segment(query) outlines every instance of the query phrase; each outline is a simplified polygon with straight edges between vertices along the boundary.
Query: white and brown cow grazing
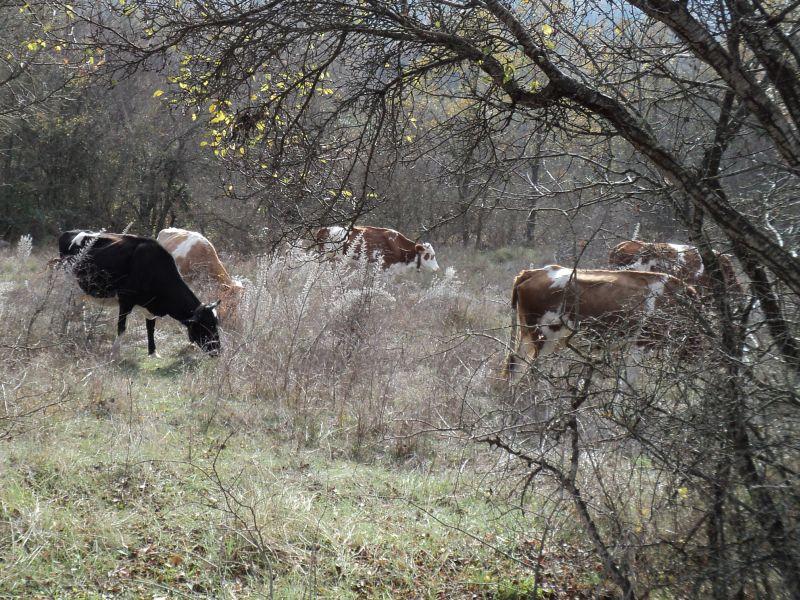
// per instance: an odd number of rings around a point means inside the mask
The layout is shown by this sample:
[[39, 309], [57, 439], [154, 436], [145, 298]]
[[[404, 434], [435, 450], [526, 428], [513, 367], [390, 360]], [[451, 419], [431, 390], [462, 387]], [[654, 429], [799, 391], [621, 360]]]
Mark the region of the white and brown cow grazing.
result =
[[229, 324], [234, 319], [244, 292], [244, 285], [231, 277], [221, 262], [215, 248], [207, 238], [200, 233], [178, 228], [167, 228], [160, 231], [156, 240], [172, 255], [181, 274], [188, 281], [194, 283], [208, 283], [215, 287], [215, 296], [220, 299], [219, 314], [220, 322]]
[[[711, 284], [710, 277], [697, 248], [693, 246], [668, 243], [654, 243], [631, 240], [620, 243], [610, 251], [609, 262], [613, 268], [667, 273], [697, 288], [702, 293], [707, 293]], [[741, 292], [741, 288], [736, 276], [730, 256], [714, 251], [720, 264], [727, 290]]]
[[367, 261], [379, 263], [383, 269], [404, 268], [426, 269], [433, 271], [439, 270], [434, 250], [430, 243], [416, 243], [397, 231], [385, 228], [366, 226], [354, 226], [349, 230], [339, 226], [331, 226], [318, 229], [314, 235], [318, 252], [334, 255], [345, 255], [358, 259], [365, 256]]
[[617, 342], [633, 351], [641, 351], [679, 335], [680, 328], [673, 328], [663, 321], [666, 312], [679, 310], [679, 297], [692, 299], [697, 296], [694, 288], [667, 274], [650, 272], [571, 269], [554, 264], [543, 268], [523, 271], [515, 278], [511, 298], [512, 312], [511, 351], [508, 356], [505, 373], [511, 383], [522, 373], [521, 356], [530, 362], [553, 351], [569, 337], [579, 332], [582, 340], [597, 343]]

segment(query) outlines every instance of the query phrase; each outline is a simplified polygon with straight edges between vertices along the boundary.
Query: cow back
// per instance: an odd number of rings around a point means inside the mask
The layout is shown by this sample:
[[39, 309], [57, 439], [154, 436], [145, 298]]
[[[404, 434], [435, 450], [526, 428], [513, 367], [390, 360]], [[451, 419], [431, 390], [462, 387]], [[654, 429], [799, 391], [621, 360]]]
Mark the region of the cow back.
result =
[[130, 235], [76, 231], [69, 231], [59, 237], [59, 249], [62, 256], [71, 259], [71, 268], [82, 290], [89, 295], [97, 298], [124, 297], [133, 304], [142, 306], [156, 316], [169, 315], [181, 321], [190, 318], [200, 302], [183, 280], [171, 255], [153, 239]]
[[573, 270], [553, 265], [547, 268], [525, 271], [517, 277], [511, 303], [516, 300], [520, 321], [528, 326], [535, 326], [543, 321], [559, 321], [576, 328], [579, 323], [593, 323], [592, 327], [601, 329], [618, 328], [626, 329], [639, 327], [643, 316], [652, 315], [656, 309], [669, 303], [671, 297], [684, 293], [691, 297], [692, 293], [682, 282], [666, 274], [635, 271]]
[[348, 242], [353, 250], [347, 250], [359, 256], [366, 252], [369, 261], [382, 259], [384, 265], [389, 266], [400, 263], [414, 263], [417, 255], [414, 242], [395, 230], [368, 226], [356, 226], [351, 231], [348, 237]]

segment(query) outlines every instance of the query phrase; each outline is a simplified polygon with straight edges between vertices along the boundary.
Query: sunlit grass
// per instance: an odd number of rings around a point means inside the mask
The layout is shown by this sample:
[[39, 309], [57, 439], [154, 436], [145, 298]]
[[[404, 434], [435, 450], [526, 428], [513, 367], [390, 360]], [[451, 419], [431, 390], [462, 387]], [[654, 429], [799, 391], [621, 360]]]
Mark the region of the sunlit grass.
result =
[[[476, 290], [458, 280], [405, 278], [393, 282], [349, 281], [350, 289], [365, 290], [345, 301], [339, 294], [336, 276], [311, 265], [287, 271], [263, 265], [248, 277], [268, 282], [261, 296], [243, 307], [247, 327], [225, 333], [226, 353], [214, 360], [189, 347], [183, 327], [162, 318], [156, 332], [160, 357], [147, 357], [142, 319], [132, 316], [119, 363], [109, 361], [115, 315], [113, 309], [83, 309], [68, 278], [53, 272], [28, 285], [9, 275], [13, 289], [2, 307], [8, 326], [2, 339], [10, 359], [3, 366], [5, 411], [0, 430], [0, 596], [42, 598], [161, 597], [256, 598], [272, 594], [279, 598], [521, 598], [532, 592], [532, 550], [540, 534], [537, 518], [514, 507], [515, 499], [472, 468], [496, 460], [460, 439], [420, 432], [427, 422], [458, 407], [460, 370], [468, 360], [481, 365], [491, 344], [480, 337], [470, 346], [461, 337], [464, 329], [499, 325], [505, 318], [501, 287]], [[569, 579], [592, 589], [593, 562], [582, 560], [569, 567]], [[564, 572], [546, 568], [538, 575], [537, 594], [560, 587]], [[25, 272], [38, 274], [46, 257], [33, 257]], [[12, 258], [0, 261], [0, 273], [16, 273]], [[10, 314], [10, 301], [23, 308]]]

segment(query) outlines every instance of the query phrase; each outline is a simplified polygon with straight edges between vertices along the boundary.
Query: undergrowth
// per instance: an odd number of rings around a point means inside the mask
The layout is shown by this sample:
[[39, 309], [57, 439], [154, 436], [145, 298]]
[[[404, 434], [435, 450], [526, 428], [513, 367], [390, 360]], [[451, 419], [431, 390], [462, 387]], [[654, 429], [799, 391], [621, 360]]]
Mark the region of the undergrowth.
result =
[[494, 340], [507, 337], [506, 278], [493, 273], [491, 263], [463, 278], [452, 266], [437, 276], [414, 273], [389, 277], [366, 264], [320, 263], [296, 252], [250, 258], [230, 267], [248, 283], [237, 330], [223, 332], [224, 354], [214, 360], [189, 347], [182, 326], [161, 318], [156, 336], [161, 358], [147, 358], [142, 316], [131, 317], [120, 362], [109, 360], [115, 310], [86, 303], [68, 273], [46, 268], [46, 259], [21, 246], [20, 252], [1, 258], [0, 318], [4, 321], [0, 431], [0, 596], [37, 598], [168, 597], [244, 598], [267, 597], [474, 598], [591, 597], [604, 587], [594, 561], [566, 517], [560, 536], [547, 535], [535, 510], [520, 511], [511, 487], [484, 475], [499, 458], [458, 436], [436, 433], [443, 423], [457, 423], [477, 407], [491, 408], [503, 346]]

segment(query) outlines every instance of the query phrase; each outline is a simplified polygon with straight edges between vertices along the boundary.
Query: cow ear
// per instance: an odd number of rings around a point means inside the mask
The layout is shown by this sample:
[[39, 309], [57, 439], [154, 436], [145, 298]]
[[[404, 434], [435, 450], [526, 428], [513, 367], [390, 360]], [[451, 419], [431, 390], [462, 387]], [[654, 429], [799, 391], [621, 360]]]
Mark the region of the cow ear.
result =
[[415, 246], [415, 251], [418, 253], [423, 253], [425, 249], [423, 245], [418, 243]]

